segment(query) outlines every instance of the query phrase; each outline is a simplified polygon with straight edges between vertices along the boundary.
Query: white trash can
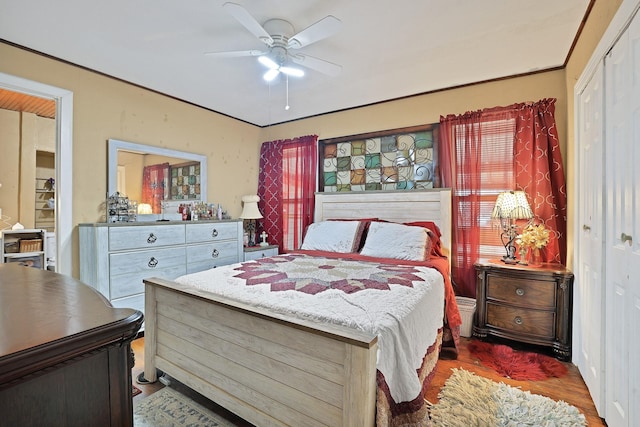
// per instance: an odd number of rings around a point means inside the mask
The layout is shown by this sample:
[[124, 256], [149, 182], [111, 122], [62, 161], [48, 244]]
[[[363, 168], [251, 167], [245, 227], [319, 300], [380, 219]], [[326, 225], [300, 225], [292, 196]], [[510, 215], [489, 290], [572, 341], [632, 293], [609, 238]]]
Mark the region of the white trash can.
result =
[[474, 316], [476, 305], [476, 300], [472, 298], [456, 296], [456, 302], [457, 302], [462, 321], [460, 335], [464, 337], [472, 337], [472, 329]]

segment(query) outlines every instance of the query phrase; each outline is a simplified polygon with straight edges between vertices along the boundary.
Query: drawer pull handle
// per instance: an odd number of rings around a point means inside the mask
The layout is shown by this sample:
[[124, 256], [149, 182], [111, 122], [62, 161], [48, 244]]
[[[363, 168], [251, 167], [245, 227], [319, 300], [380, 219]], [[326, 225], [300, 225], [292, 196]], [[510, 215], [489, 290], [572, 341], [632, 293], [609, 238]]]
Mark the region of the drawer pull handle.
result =
[[591, 227], [585, 224], [584, 223], [582, 227], [584, 231], [590, 231], [591, 229]]
[[213, 236], [211, 237], [216, 237], [218, 236], [218, 232], [217, 229], [214, 228], [212, 231], [211, 235]]
[[152, 244], [156, 242], [157, 241], [157, 237], [152, 233], [150, 233], [149, 237], [147, 239], [147, 243]]
[[523, 321], [521, 317], [520, 316], [516, 316], [514, 319], [514, 322], [518, 325], [522, 325]]
[[515, 291], [518, 296], [522, 296], [526, 293], [525, 292], [522, 288], [517, 288], [516, 291]]
[[213, 249], [212, 253], [211, 254], [212, 258], [217, 258], [219, 255], [219, 251], [217, 249]]
[[157, 266], [158, 262], [158, 261], [155, 257], [151, 257], [148, 263], [148, 266], [151, 268], [155, 268]]

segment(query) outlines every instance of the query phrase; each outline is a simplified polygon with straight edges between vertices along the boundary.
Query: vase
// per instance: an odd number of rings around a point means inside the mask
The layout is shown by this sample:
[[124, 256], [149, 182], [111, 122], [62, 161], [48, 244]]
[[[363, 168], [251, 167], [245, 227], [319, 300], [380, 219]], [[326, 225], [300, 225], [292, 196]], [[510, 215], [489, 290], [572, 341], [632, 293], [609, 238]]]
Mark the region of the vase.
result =
[[520, 258], [518, 262], [518, 264], [523, 265], [528, 265], [528, 255], [529, 251], [526, 247], [522, 246], [519, 251]]
[[538, 248], [532, 248], [529, 253], [529, 259], [528, 263], [530, 266], [537, 267], [542, 265], [542, 259], [541, 250]]

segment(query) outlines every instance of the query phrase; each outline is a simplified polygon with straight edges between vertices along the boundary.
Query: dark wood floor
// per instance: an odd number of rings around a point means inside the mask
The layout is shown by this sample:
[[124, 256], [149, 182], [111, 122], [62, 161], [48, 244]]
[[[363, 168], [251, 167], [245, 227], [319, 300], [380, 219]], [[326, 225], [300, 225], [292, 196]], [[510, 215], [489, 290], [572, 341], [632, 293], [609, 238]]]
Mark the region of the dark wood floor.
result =
[[[556, 400], [562, 400], [575, 406], [583, 412], [590, 427], [606, 426], [606, 424], [598, 415], [587, 388], [576, 366], [567, 362], [568, 374], [561, 378], [555, 378], [542, 381], [517, 381], [502, 377], [494, 371], [481, 365], [477, 359], [471, 355], [466, 346], [472, 339], [462, 338], [460, 351], [457, 360], [439, 360], [435, 377], [427, 393], [427, 400], [433, 403], [438, 401], [438, 394], [445, 381], [451, 374], [451, 368], [461, 368], [495, 381], [502, 382], [532, 393], [546, 396]], [[135, 385], [143, 392], [134, 397], [134, 403], [165, 386], [159, 382], [154, 384], [140, 385], [135, 383], [135, 378], [144, 370], [144, 338], [140, 338], [133, 341], [132, 345], [135, 355], [136, 362], [132, 372]], [[198, 402], [234, 422], [239, 426], [252, 426], [191, 390], [175, 381], [171, 384]]]

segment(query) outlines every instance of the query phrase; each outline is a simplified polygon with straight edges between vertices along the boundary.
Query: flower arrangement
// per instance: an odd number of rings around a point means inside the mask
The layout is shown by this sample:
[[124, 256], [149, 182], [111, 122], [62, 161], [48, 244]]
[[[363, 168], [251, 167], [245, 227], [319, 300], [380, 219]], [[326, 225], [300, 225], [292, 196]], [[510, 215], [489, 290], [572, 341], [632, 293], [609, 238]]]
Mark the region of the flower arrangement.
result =
[[523, 230], [521, 234], [517, 236], [516, 242], [520, 247], [520, 254], [521, 260], [518, 262], [526, 266], [528, 264], [525, 258], [528, 249], [532, 252], [538, 252], [548, 244], [550, 235], [549, 231], [545, 228], [544, 224], [528, 224]]
[[518, 235], [517, 238], [516, 243], [522, 247], [534, 249], [539, 249], [543, 248], [548, 244], [549, 240], [549, 231], [545, 228], [544, 224], [534, 225], [536, 224], [529, 224], [523, 228], [522, 234]]

